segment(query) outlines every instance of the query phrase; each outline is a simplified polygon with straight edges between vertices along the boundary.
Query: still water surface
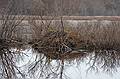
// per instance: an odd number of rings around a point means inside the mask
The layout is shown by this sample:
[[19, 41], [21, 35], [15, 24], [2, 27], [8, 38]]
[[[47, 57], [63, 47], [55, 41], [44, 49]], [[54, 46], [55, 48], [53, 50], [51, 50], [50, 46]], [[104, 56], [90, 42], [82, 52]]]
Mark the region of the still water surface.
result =
[[[60, 60], [51, 60], [46, 64], [45, 65], [46, 58], [44, 58], [43, 57], [42, 62], [37, 63], [36, 67], [33, 68], [34, 64], [44, 55], [39, 55], [34, 53], [33, 55], [32, 50], [26, 50], [28, 53], [24, 56], [24, 60], [20, 59], [20, 61], [16, 63], [20, 68], [21, 66], [22, 73], [23, 71], [26, 75], [25, 76], [26, 78], [24, 79], [59, 79], [61, 78], [60, 76], [62, 68], [59, 67], [62, 67], [64, 65], [63, 71], [62, 74], [62, 78], [64, 79], [119, 79], [120, 77], [119, 58], [119, 53], [114, 54], [110, 54], [106, 53], [102, 54], [98, 53], [96, 56], [96, 53], [92, 53], [82, 58], [78, 59], [77, 58], [73, 60], [65, 60], [63, 65]], [[109, 53], [113, 53], [114, 52], [109, 52]], [[97, 56], [98, 54], [98, 58]], [[37, 55], [37, 59], [36, 57]], [[90, 60], [91, 58], [91, 62]], [[33, 75], [34, 73], [34, 77]], [[103, 55], [105, 56], [102, 56]], [[114, 57], [115, 56], [117, 57]], [[29, 71], [30, 70], [32, 71]]]

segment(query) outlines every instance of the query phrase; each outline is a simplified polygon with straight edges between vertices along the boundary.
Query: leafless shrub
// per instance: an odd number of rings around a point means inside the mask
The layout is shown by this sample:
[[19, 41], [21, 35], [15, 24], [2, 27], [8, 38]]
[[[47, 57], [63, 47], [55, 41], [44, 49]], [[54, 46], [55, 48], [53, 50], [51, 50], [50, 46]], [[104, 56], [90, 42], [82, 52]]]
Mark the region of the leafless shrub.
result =
[[[20, 50], [23, 45], [22, 40], [20, 40], [18, 39], [16, 34], [15, 31], [17, 26], [21, 23], [24, 18], [22, 15], [18, 15], [18, 10], [20, 14], [21, 10], [18, 8], [13, 5], [15, 5], [15, 1], [14, 0], [10, 0], [8, 6], [5, 7], [2, 11], [0, 23], [0, 53], [1, 67], [2, 71], [1, 69], [2, 74], [0, 76], [1, 78], [6, 79], [16, 79], [17, 77], [16, 71], [17, 72], [23, 76], [23, 75], [19, 70], [15, 64], [15, 58], [16, 56], [15, 55], [20, 53], [17, 52], [18, 50]], [[17, 51], [13, 51], [14, 47]]]

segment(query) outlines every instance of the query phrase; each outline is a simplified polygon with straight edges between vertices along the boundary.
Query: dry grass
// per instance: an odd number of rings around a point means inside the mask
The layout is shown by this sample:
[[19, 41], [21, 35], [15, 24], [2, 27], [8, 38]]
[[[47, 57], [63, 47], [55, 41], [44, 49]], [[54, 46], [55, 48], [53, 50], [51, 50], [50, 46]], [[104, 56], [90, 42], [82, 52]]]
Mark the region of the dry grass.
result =
[[[48, 28], [46, 25], [47, 31], [43, 29], [40, 25], [36, 23], [32, 23], [32, 24], [36, 24], [37, 25], [32, 28], [34, 28], [33, 30], [33, 34], [34, 32], [33, 36], [37, 36], [33, 38], [38, 41], [33, 41], [36, 42], [35, 44], [37, 44], [38, 48], [46, 48], [46, 49], [50, 47], [57, 48], [62, 44], [64, 44], [68, 47], [72, 49], [80, 50], [80, 49], [82, 50], [83, 49], [91, 51], [98, 50], [112, 50], [119, 51], [120, 43], [120, 22], [118, 21], [114, 22], [109, 23], [111, 24], [101, 24], [97, 22], [92, 24], [88, 22], [82, 24], [82, 23], [77, 26], [79, 27], [74, 27], [64, 26], [64, 30], [60, 30], [62, 29], [62, 26], [61, 26], [57, 28], [53, 29], [55, 27], [53, 27], [49, 24]], [[71, 44], [75, 46], [73, 48], [69, 45]], [[33, 48], [34, 47], [34, 43], [31, 43], [33, 44]], [[38, 30], [41, 29], [43, 30]], [[52, 27], [52, 31], [51, 29]], [[56, 51], [55, 49], [54, 51]], [[35, 33], [36, 32], [38, 33]], [[44, 32], [46, 33], [43, 33]]]
[[120, 43], [120, 37], [119, 39], [120, 35], [120, 22], [112, 22], [111, 24], [107, 25], [98, 25], [100, 24], [91, 25], [87, 24], [88, 26], [83, 27], [79, 27], [79, 30], [78, 31], [80, 36], [82, 37], [79, 37], [83, 39], [81, 40], [85, 42], [88, 44], [89, 47], [89, 45], [95, 49], [106, 50], [114, 50], [119, 51]]

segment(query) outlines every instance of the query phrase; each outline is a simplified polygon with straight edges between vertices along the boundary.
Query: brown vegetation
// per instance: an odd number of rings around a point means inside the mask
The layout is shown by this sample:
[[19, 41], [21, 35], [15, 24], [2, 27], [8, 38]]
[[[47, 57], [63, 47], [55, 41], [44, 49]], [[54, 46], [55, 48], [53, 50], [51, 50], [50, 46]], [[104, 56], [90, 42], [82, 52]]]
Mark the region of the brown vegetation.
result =
[[[36, 37], [34, 42], [31, 42], [32, 48], [38, 52], [40, 54], [44, 54], [47, 58], [48, 61], [49, 59], [49, 63], [53, 60], [59, 60], [62, 62], [68, 61], [77, 60], [81, 61], [81, 58], [85, 58], [91, 54], [92, 52], [92, 55], [90, 55], [90, 60], [88, 63], [91, 65], [89, 69], [88, 70], [94, 69], [92, 70], [97, 70], [98, 67], [103, 68], [104, 71], [111, 72], [115, 70], [119, 65], [120, 55], [119, 56], [120, 49], [119, 51], [120, 43], [120, 22], [118, 21], [114, 21], [108, 24], [101, 24], [98, 22], [90, 23], [86, 21], [85, 23], [78, 24], [78, 27], [61, 26], [64, 25], [64, 20], [59, 28], [56, 24], [56, 27], [58, 28], [54, 28], [51, 23], [47, 28], [47, 31], [41, 35], [41, 33], [43, 31], [46, 31], [39, 26], [39, 24], [35, 23], [38, 27], [37, 28], [37, 29], [41, 29], [43, 30], [40, 33], [39, 30], [36, 30], [34, 29], [33, 33], [35, 34]], [[33, 26], [31, 27], [36, 28], [37, 27]], [[35, 33], [36, 31], [38, 34]], [[92, 64], [90, 63], [91, 61], [92, 63]], [[62, 63], [60, 66], [62, 65], [63, 67]], [[51, 29], [52, 27], [52, 31]]]
[[[119, 31], [120, 26], [119, 25], [119, 21], [115, 21], [117, 22], [112, 22], [109, 24], [102, 25], [101, 23], [101, 25], [97, 23], [91, 24], [90, 24], [87, 22], [82, 25], [78, 25], [78, 27], [65, 27], [64, 25], [64, 29], [62, 33], [62, 31], [60, 32], [59, 30], [63, 27], [57, 27], [59, 28], [50, 30], [49, 28], [55, 28], [49, 25], [48, 27], [45, 28], [48, 29], [45, 34], [42, 33], [40, 33], [46, 31], [38, 25], [38, 27], [32, 27], [35, 28], [36, 28], [36, 30], [34, 29], [34, 34], [35, 34], [36, 38], [35, 39], [37, 38], [41, 42], [47, 43], [48, 41], [48, 45], [53, 44], [58, 41], [58, 42], [63, 43], [65, 43], [67, 45], [68, 42], [71, 42], [72, 44], [76, 44], [76, 48], [83, 48], [93, 50], [114, 50], [119, 51], [119, 44], [120, 46], [119, 42], [120, 40], [119, 35], [120, 29]], [[38, 37], [42, 36], [40, 37], [42, 37], [42, 39]], [[42, 29], [42, 32], [41, 30], [37, 30], [40, 29]], [[35, 33], [35, 32], [39, 32], [37, 33]], [[43, 34], [41, 35], [39, 34]]]

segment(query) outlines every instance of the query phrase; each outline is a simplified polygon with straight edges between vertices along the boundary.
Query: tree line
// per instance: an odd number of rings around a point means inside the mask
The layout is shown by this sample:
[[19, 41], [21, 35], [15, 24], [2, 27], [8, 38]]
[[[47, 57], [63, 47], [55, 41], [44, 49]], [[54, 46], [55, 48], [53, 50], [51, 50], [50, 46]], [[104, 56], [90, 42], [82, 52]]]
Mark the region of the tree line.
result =
[[120, 5], [119, 6], [120, 2], [119, 0], [108, 0], [110, 1], [106, 0], [15, 0], [16, 4], [15, 5], [20, 8], [23, 8], [25, 10], [23, 14], [28, 15], [41, 15], [39, 14], [46, 15], [59, 15], [74, 16], [115, 16], [120, 15], [120, 7], [119, 9]]

